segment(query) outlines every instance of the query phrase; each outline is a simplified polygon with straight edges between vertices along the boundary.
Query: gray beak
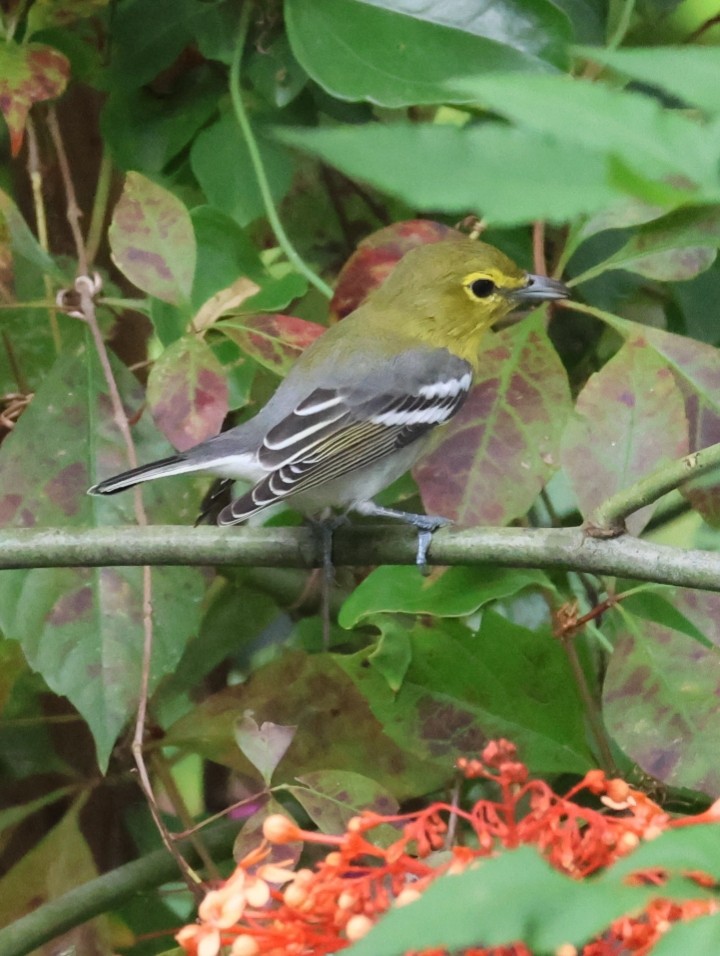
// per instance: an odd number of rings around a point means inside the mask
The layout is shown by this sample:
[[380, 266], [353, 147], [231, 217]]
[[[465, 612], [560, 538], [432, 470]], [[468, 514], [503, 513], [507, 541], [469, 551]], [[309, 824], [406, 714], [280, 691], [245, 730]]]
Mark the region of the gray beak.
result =
[[570, 290], [560, 281], [541, 275], [527, 274], [527, 283], [524, 287], [511, 291], [509, 297], [521, 303], [526, 302], [530, 303], [569, 298], [571, 294]]

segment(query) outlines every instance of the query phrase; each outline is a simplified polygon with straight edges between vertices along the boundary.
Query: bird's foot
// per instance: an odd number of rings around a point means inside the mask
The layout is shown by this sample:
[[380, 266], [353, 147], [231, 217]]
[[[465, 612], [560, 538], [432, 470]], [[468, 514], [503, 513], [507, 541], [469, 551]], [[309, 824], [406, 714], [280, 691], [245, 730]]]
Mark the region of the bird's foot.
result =
[[389, 517], [411, 525], [417, 530], [418, 538], [416, 556], [416, 564], [423, 575], [427, 575], [429, 571], [427, 560], [428, 551], [434, 532], [442, 527], [452, 524], [452, 520], [441, 516], [417, 514], [380, 506], [371, 501], [358, 503], [354, 506], [354, 510], [363, 515], [374, 517]]

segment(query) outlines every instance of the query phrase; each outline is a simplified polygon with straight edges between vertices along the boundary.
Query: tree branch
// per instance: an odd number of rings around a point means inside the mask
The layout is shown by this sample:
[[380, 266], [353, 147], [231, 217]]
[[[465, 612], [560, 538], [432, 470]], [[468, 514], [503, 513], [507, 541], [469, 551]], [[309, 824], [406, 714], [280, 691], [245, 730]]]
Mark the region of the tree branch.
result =
[[[177, 870], [176, 862], [166, 849], [160, 849], [77, 887], [43, 905], [0, 930], [0, 952], [5, 956], [23, 956], [36, 950], [39, 946], [96, 916], [118, 907], [141, 891], [151, 889], [176, 878]], [[209, 829], [205, 835], [206, 849], [220, 859], [229, 856], [239, 828], [237, 820]], [[198, 864], [198, 858], [190, 841], [186, 840], [179, 843], [192, 864]]]
[[[85, 530], [51, 529], [21, 529], [0, 531], [0, 568], [91, 566], [192, 565], [311, 568], [323, 565], [317, 542], [306, 528], [231, 528], [171, 526], [109, 527]], [[482, 528], [467, 530], [441, 530], [434, 536], [429, 555], [429, 564], [561, 569], [624, 577], [720, 592], [720, 553], [697, 550], [683, 550], [638, 539], [627, 534], [611, 539], [590, 538], [581, 528], [559, 529]], [[333, 547], [336, 565], [361, 566], [384, 564], [415, 564], [416, 540], [412, 530], [384, 525], [343, 528], [335, 533]]]

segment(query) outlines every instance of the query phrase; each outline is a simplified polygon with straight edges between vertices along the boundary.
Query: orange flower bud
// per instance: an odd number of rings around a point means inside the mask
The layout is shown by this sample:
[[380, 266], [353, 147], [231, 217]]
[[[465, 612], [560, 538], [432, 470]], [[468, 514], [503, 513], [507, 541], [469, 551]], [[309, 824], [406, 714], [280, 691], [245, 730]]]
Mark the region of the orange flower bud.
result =
[[300, 840], [303, 838], [303, 833], [293, 821], [281, 814], [272, 814], [266, 818], [263, 824], [263, 835], [269, 842], [279, 844]]

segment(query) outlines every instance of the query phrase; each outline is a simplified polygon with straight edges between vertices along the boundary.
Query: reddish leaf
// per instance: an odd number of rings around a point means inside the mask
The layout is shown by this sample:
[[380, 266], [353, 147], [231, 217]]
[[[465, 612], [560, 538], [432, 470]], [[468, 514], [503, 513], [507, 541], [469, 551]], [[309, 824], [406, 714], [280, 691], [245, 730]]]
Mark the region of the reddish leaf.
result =
[[43, 44], [33, 43], [21, 46], [11, 42], [2, 42], [0, 46], [0, 111], [4, 115], [10, 134], [12, 156], [17, 156], [21, 148], [26, 120], [29, 110], [34, 103], [56, 98], [62, 94], [66, 87], [70, 72], [69, 62], [64, 55], [52, 47]]
[[178, 450], [182, 451], [217, 434], [228, 411], [228, 387], [221, 364], [204, 341], [192, 336], [187, 336], [174, 343], [164, 351], [153, 367], [148, 380], [147, 399], [152, 416], [159, 429]]
[[438, 446], [419, 463], [414, 472], [427, 511], [453, 518], [460, 526], [504, 524], [525, 513], [549, 478], [559, 466], [558, 446], [564, 425], [571, 409], [569, 389], [564, 370], [538, 316], [491, 338], [481, 356], [480, 369], [474, 389], [462, 409], [442, 432]]
[[[562, 463], [571, 483], [583, 515], [588, 515], [614, 493], [626, 487], [661, 465], [686, 453], [688, 448], [688, 430], [682, 394], [667, 364], [648, 348], [644, 338], [639, 337], [626, 343], [601, 371], [591, 377], [578, 398], [575, 417], [568, 424], [562, 442]], [[651, 505], [628, 518], [629, 529], [638, 534], [650, 518], [655, 506]]]
[[[685, 401], [685, 410], [689, 425], [689, 451], [695, 451], [720, 441], [720, 350], [710, 345], [660, 330], [648, 328], [643, 331], [643, 337], [659, 357], [673, 372]], [[715, 474], [710, 475], [687, 484], [680, 490], [707, 521], [715, 526], [720, 525], [720, 484]]]
[[273, 313], [239, 317], [221, 321], [215, 328], [222, 331], [248, 355], [261, 365], [278, 374], [284, 376], [303, 350], [325, 331], [325, 327], [313, 322], [291, 316]]
[[[41, 674], [53, 692], [67, 696], [87, 722], [95, 739], [100, 766], [104, 768], [119, 732], [137, 708], [144, 636], [142, 568], [42, 568], [6, 571], [0, 578], [0, 623], [3, 633], [20, 642], [30, 667]], [[85, 491], [93, 481], [128, 467], [127, 452], [116, 425], [96, 353], [83, 348], [67, 349], [48, 374], [11, 434], [2, 442], [0, 476], [0, 510], [3, 526], [83, 528], [134, 521], [132, 494], [104, 499], [88, 496]], [[156, 628], [150, 687], [154, 690], [162, 676], [175, 668], [185, 643], [198, 626], [204, 578], [197, 568], [153, 568], [153, 620]], [[188, 491], [182, 487], [166, 488], [160, 483], [142, 492], [151, 521], [189, 520]], [[132, 428], [139, 460], [146, 461], [167, 455], [167, 443], [160, 438], [145, 415]], [[142, 407], [142, 394], [137, 382], [125, 368], [113, 360], [114, 375], [131, 417]], [[172, 507], [162, 506], [163, 496], [172, 494]]]
[[[623, 616], [604, 682], [604, 712], [609, 730], [620, 746], [645, 771], [666, 784], [700, 790], [714, 797], [720, 796], [720, 771], [717, 760], [717, 741], [720, 734], [720, 652], [715, 648], [709, 649], [668, 626], [639, 619], [627, 612]], [[679, 589], [669, 592], [674, 606], [691, 621], [715, 644], [720, 646], [720, 595]]]
[[418, 245], [452, 239], [465, 239], [464, 235], [456, 230], [437, 222], [422, 220], [408, 220], [388, 226], [373, 233], [359, 244], [358, 249], [346, 262], [338, 276], [330, 306], [330, 316], [333, 321], [343, 318], [361, 305], [368, 295], [386, 279], [396, 264], [406, 252]]
[[78, 19], [89, 17], [98, 12], [109, 4], [109, 0], [55, 0], [35, 0], [28, 13], [28, 31], [32, 33], [44, 29], [68, 26]]
[[186, 207], [175, 195], [136, 172], [128, 172], [123, 192], [115, 208], [109, 232], [112, 259], [122, 273], [141, 290], [171, 304], [179, 305], [189, 301], [196, 262], [196, 243], [192, 223]]

